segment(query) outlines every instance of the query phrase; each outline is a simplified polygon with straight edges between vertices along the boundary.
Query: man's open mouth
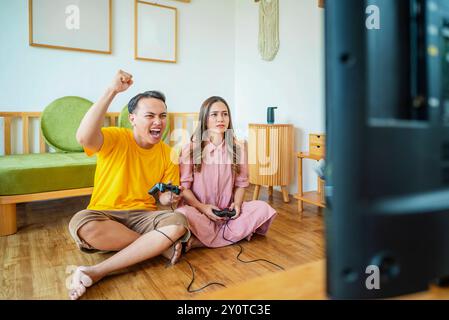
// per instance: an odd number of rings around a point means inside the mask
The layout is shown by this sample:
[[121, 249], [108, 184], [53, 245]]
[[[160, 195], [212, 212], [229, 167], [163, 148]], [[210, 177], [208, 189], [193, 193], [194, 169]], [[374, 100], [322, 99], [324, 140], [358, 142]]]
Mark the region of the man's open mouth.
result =
[[150, 130], [150, 134], [152, 137], [157, 139], [161, 137], [161, 130], [159, 129], [152, 129], [154, 130]]

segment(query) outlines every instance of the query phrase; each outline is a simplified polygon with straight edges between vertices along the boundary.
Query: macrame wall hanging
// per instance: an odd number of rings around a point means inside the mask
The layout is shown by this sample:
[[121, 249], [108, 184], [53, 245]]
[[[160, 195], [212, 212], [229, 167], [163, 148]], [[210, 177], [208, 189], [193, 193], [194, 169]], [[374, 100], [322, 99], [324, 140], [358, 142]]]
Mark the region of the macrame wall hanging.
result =
[[260, 0], [259, 3], [259, 51], [263, 60], [270, 61], [274, 59], [278, 51], [280, 43], [279, 38], [279, 0]]

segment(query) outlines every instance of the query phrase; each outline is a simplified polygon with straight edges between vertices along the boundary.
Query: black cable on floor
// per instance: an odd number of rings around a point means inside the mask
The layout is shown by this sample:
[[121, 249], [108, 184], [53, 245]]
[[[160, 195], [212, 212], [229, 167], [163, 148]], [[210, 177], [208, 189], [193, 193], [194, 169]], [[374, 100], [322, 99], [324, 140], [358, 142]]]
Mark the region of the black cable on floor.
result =
[[[282, 270], [286, 270], [283, 267], [266, 259], [259, 259], [251, 260], [247, 261], [240, 259], [240, 256], [243, 252], [243, 247], [238, 243], [228, 239], [225, 236], [225, 232], [226, 226], [230, 231], [229, 223], [231, 219], [228, 219], [222, 227], [223, 231], [223, 239], [235, 245], [235, 244], [239, 246], [240, 250], [236, 258], [239, 262], [248, 263], [258, 262], [260, 261], [269, 263]], [[180, 261], [184, 260], [189, 266], [192, 272], [192, 279], [187, 288], [188, 293], [193, 293], [198, 292], [204, 289], [209, 286], [214, 285], [219, 285], [225, 287], [227, 287], [223, 284], [218, 282], [211, 282], [200, 288], [199, 289], [191, 290], [191, 286], [192, 286], [195, 280], [195, 272], [194, 268], [190, 262], [183, 256]], [[176, 245], [174, 241], [164, 233], [156, 228], [155, 220], [160, 216], [158, 214], [153, 221], [154, 225], [154, 230], [155, 230], [162, 234], [166, 237], [171, 241], [173, 246]], [[175, 210], [172, 203], [173, 193], [171, 193], [170, 204], [172, 211], [176, 211]], [[176, 252], [174, 248], [173, 254], [170, 260], [167, 264], [166, 267], [170, 266], [170, 262], [171, 262]]]
[[190, 289], [194, 281], [195, 277], [195, 272], [193, 267], [189, 261], [187, 259], [183, 258], [183, 259], [189, 266], [192, 272], [192, 279], [190, 283], [187, 288], [187, 291], [190, 293], [198, 292], [204, 289], [209, 286], [214, 285], [219, 285], [225, 287], [227, 287], [223, 284], [218, 282], [212, 282], [198, 289], [192, 290]]
[[[192, 272], [192, 279], [187, 288], [188, 293], [194, 293], [202, 290], [209, 286], [214, 285], [219, 285], [225, 287], [226, 287], [224, 284], [216, 282], [211, 282], [200, 288], [199, 289], [191, 290], [191, 286], [192, 286], [195, 280], [195, 272], [193, 267], [191, 263], [184, 257], [183, 257], [179, 260], [181, 261], [185, 261], [189, 266]], [[154, 218], [153, 222], [154, 230], [162, 234], [168, 239], [171, 241], [173, 246], [175, 246], [176, 243], [167, 235], [163, 232], [157, 229], [156, 226], [157, 226], [156, 219], [160, 216], [164, 214], [162, 213], [161, 213]], [[171, 266], [171, 262], [176, 252], [174, 247], [173, 253], [169, 261], [166, 265], [166, 267]], [[171, 207], [174, 212], [174, 210], [172, 204], [171, 203]]]
[[225, 236], [225, 231], [226, 227], [230, 230], [231, 230], [228, 224], [230, 220], [231, 219], [228, 219], [222, 228], [223, 230], [223, 239], [235, 245], [237, 245], [240, 247], [240, 251], [236, 258], [241, 262], [246, 263], [251, 263], [261, 261], [269, 263], [273, 265], [282, 270], [286, 270], [283, 267], [277, 264], [266, 259], [257, 259], [253, 260], [245, 261], [239, 258], [240, 256], [243, 252], [243, 247], [238, 243], [228, 239]]

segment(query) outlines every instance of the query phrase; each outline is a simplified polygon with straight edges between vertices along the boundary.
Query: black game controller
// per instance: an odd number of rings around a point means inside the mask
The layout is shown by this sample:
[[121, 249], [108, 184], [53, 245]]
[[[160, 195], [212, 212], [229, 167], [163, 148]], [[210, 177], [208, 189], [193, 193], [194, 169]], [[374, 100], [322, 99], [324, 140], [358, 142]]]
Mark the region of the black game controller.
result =
[[230, 218], [236, 215], [236, 213], [235, 209], [231, 210], [227, 209], [220, 210], [212, 209], [212, 212], [217, 216], [223, 218], [223, 217], [228, 218]]
[[158, 196], [158, 192], [162, 192], [170, 191], [178, 195], [181, 193], [181, 189], [178, 186], [170, 184], [158, 183], [152, 187], [148, 192], [148, 193], [154, 197]]

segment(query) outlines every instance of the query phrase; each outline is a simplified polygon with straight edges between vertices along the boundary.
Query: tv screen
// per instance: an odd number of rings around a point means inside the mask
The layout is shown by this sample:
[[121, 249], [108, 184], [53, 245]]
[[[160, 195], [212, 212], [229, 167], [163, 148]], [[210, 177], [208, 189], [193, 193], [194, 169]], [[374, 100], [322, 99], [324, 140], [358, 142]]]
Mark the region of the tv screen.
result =
[[449, 276], [449, 1], [445, 0], [327, 0], [325, 10], [326, 34], [326, 124], [328, 137], [326, 179], [327, 202], [326, 219], [327, 291], [331, 298], [382, 298], [426, 290], [433, 283], [442, 284]]

